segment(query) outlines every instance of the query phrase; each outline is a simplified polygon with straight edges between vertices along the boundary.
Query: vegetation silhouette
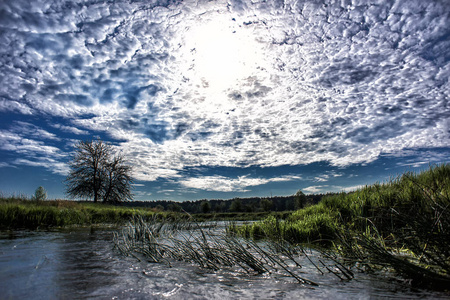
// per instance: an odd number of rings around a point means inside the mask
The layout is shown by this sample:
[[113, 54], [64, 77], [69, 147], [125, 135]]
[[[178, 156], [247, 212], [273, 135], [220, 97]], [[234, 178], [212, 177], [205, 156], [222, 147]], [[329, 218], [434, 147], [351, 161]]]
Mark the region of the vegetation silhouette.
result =
[[33, 195], [32, 200], [39, 201], [43, 201], [47, 199], [47, 193], [45, 189], [41, 186], [39, 186], [36, 190], [34, 196]]
[[100, 198], [105, 203], [118, 203], [123, 201], [132, 200], [133, 196], [131, 192], [131, 188], [133, 181], [131, 174], [132, 169], [130, 165], [127, 165], [124, 156], [119, 153], [114, 155], [112, 146], [100, 140], [92, 141], [81, 141], [76, 146], [75, 153], [70, 163], [70, 172], [65, 181], [67, 194], [71, 197], [76, 197], [92, 199], [96, 203]]

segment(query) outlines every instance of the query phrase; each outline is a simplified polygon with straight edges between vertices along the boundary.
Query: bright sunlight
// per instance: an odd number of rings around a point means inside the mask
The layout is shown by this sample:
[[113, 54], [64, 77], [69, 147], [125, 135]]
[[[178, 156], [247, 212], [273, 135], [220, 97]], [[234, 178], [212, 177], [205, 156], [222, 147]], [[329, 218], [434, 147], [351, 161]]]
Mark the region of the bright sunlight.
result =
[[253, 35], [251, 29], [247, 28], [240, 22], [233, 20], [229, 17], [221, 16], [217, 16], [212, 20], [208, 20], [191, 29], [186, 39], [186, 44], [190, 52], [191, 64], [191, 70], [194, 74], [196, 80], [201, 80], [203, 87], [209, 89], [211, 93], [220, 93], [236, 84], [241, 80], [247, 78], [256, 72], [263, 62], [262, 48]]

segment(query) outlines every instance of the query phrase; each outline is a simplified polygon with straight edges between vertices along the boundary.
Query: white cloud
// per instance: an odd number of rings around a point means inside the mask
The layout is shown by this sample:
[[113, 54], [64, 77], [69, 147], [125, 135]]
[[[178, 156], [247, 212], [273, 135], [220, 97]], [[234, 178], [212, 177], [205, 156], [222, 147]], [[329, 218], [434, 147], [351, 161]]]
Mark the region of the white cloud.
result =
[[43, 167], [49, 170], [50, 172], [64, 176], [67, 176], [69, 173], [69, 168], [67, 164], [62, 163], [50, 158], [35, 158], [35, 160], [23, 159], [16, 159], [13, 163], [17, 165], [24, 165], [36, 167]]
[[24, 115], [29, 115], [33, 114], [34, 110], [28, 106], [23, 103], [18, 102], [11, 99], [1, 99], [1, 96], [0, 98], [0, 111], [3, 112], [18, 112]]
[[10, 128], [11, 131], [17, 134], [28, 136], [38, 140], [60, 140], [57, 136], [56, 134], [49, 132], [30, 123], [21, 121], [16, 121]]
[[55, 128], [59, 129], [66, 132], [72, 133], [78, 135], [88, 135], [89, 133], [88, 131], [79, 129], [75, 127], [71, 126], [67, 126], [59, 124], [52, 124], [51, 126]]
[[183, 180], [178, 181], [184, 186], [190, 188], [200, 189], [209, 191], [230, 192], [245, 192], [249, 191], [248, 187], [261, 185], [273, 182], [291, 181], [301, 179], [297, 176], [286, 176], [275, 178], [253, 178], [246, 176], [241, 176], [237, 178], [231, 178], [223, 176], [202, 176], [204, 177], [190, 178]]
[[8, 163], [4, 162], [0, 162], [0, 168], [9, 167], [14, 167], [12, 166]]
[[[338, 166], [372, 162], [385, 153], [399, 153], [406, 149], [448, 147], [450, 140], [448, 130], [450, 109], [448, 99], [450, 67], [449, 63], [446, 7], [439, 1], [386, 2], [360, 1], [360, 5], [331, 1], [285, 1], [281, 7], [272, 2], [243, 1], [187, 1], [169, 4], [114, 2], [107, 5], [100, 3], [83, 3], [68, 10], [57, 1], [44, 5], [34, 1], [29, 4], [7, 2], [0, 4], [0, 9], [10, 12], [0, 21], [2, 29], [0, 56], [0, 111], [28, 115], [37, 113], [61, 117], [75, 126], [53, 125], [58, 129], [80, 135], [101, 131], [120, 141], [120, 146], [135, 167], [135, 178], [144, 182], [162, 178], [181, 178], [180, 169], [197, 166], [260, 167], [306, 164], [322, 161]], [[32, 153], [45, 153], [61, 160], [64, 155], [50, 143], [58, 138], [54, 133], [28, 126], [21, 126], [37, 137], [17, 140], [9, 135], [1, 148], [34, 158]], [[206, 176], [204, 184], [197, 178], [186, 178], [181, 182], [190, 187], [221, 190], [244, 190], [263, 181], [253, 178], [232, 179]], [[220, 41], [223, 49], [215, 49], [206, 62], [199, 55], [211, 47], [195, 33], [207, 32], [211, 36], [210, 28], [220, 32], [228, 39]], [[248, 59], [233, 60], [232, 52], [237, 49]], [[316, 177], [316, 182], [326, 182], [331, 174]], [[229, 65], [240, 72], [231, 72]], [[29, 13], [24, 7], [33, 7]]]
[[339, 191], [349, 192], [356, 191], [365, 187], [365, 185], [357, 185], [353, 186], [343, 187], [339, 188]]
[[160, 190], [156, 192], [159, 193], [164, 193], [166, 195], [170, 195], [168, 194], [172, 193], [176, 191], [172, 189], [163, 189], [165, 190]]
[[340, 177], [344, 175], [335, 171], [329, 171], [325, 173], [315, 177], [314, 180], [314, 181], [319, 182], [326, 182], [333, 178]]
[[310, 186], [302, 189], [304, 191], [308, 193], [314, 194], [317, 193], [321, 193], [328, 190], [328, 185], [318, 185], [314, 186]]

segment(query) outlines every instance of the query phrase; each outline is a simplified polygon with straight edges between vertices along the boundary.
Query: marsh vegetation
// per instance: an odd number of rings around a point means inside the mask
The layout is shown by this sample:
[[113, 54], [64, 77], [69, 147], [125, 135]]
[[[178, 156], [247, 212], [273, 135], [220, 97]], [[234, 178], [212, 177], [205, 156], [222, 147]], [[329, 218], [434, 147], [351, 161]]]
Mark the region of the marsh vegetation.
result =
[[[288, 277], [303, 285], [318, 286], [317, 274], [343, 281], [351, 281], [357, 272], [372, 273], [386, 272], [393, 278], [399, 275], [411, 286], [447, 291], [450, 283], [450, 165], [443, 164], [418, 174], [406, 173], [386, 183], [367, 186], [357, 191], [324, 197], [318, 204], [307, 206], [292, 212], [279, 212], [261, 211], [253, 213], [208, 213], [192, 214], [146, 208], [134, 208], [100, 203], [59, 200], [39, 200], [37, 195], [30, 199], [23, 197], [0, 197], [0, 227], [4, 229], [26, 228], [31, 229], [76, 225], [114, 224], [122, 228], [114, 234], [113, 245], [118, 253], [144, 263], [155, 263], [171, 267], [182, 262], [215, 272], [226, 270], [254, 275], [267, 274]], [[238, 218], [265, 218], [254, 222], [229, 222], [218, 231], [217, 220]], [[316, 274], [310, 279], [311, 271]], [[39, 195], [45, 194], [40, 190]]]
[[30, 199], [24, 196], [13, 196], [9, 197], [0, 197], [0, 229], [46, 229], [54, 227], [60, 227], [76, 225], [112, 224], [119, 225], [123, 224], [128, 220], [135, 215], [139, 215], [144, 218], [157, 217], [163, 218], [168, 217], [175, 217], [173, 213], [156, 212], [151, 210], [143, 209], [133, 209], [119, 206], [88, 202], [61, 200], [38, 200]]
[[355, 192], [326, 197], [318, 204], [294, 212], [285, 220], [279, 220], [273, 217], [247, 225], [232, 227], [233, 232], [245, 237], [286, 240], [293, 244], [302, 243], [327, 246], [335, 250], [340, 256], [351, 264], [363, 265], [366, 269], [387, 268], [403, 276], [416, 286], [440, 289], [448, 289], [450, 282], [450, 165], [444, 164], [432, 167], [427, 171], [418, 174], [406, 173], [386, 183], [367, 186]]
[[202, 224], [188, 220], [173, 222], [161, 222], [161, 220], [154, 219], [149, 222], [137, 216], [120, 232], [115, 234], [114, 239], [115, 246], [122, 254], [151, 263], [161, 263], [171, 266], [173, 262], [182, 261], [193, 264], [199, 267], [216, 271], [226, 268], [239, 272], [244, 272], [248, 274], [265, 274], [280, 273], [294, 279], [299, 283], [314, 286], [319, 284], [303, 276], [302, 267], [303, 261], [313, 265], [321, 275], [326, 273], [348, 280], [353, 278], [353, 272], [325, 252], [317, 250], [315, 255], [309, 254], [311, 250], [298, 245], [292, 245], [283, 241], [271, 241], [259, 242], [249, 239], [244, 239], [227, 230], [216, 230], [217, 222]]

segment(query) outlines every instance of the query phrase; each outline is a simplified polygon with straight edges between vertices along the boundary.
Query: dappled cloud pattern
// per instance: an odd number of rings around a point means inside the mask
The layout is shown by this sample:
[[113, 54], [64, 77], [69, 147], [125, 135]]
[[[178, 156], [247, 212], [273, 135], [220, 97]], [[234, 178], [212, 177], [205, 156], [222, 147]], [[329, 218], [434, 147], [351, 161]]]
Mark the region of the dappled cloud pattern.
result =
[[[182, 168], [201, 166], [245, 167], [252, 166], [268, 167], [305, 164], [323, 161], [338, 166], [374, 161], [383, 153], [398, 153], [405, 149], [447, 147], [449, 142], [450, 9], [447, 1], [252, 1], [240, 0], [218, 1], [59, 1], [1, 1], [0, 8], [0, 111], [24, 115], [50, 116], [59, 119], [45, 127], [25, 122], [15, 122], [0, 131], [1, 150], [20, 152], [23, 158], [9, 163], [46, 166], [60, 175], [68, 171], [65, 165], [70, 145], [90, 134], [105, 133], [135, 166], [135, 178], [142, 181], [176, 177], [186, 187], [226, 190], [257, 185], [261, 179], [243, 178], [228, 180], [224, 177], [180, 178]], [[60, 132], [71, 134], [71, 138], [64, 139], [64, 146], [52, 145]], [[216, 38], [217, 47], [205, 40]], [[286, 177], [266, 181], [291, 180]]]

